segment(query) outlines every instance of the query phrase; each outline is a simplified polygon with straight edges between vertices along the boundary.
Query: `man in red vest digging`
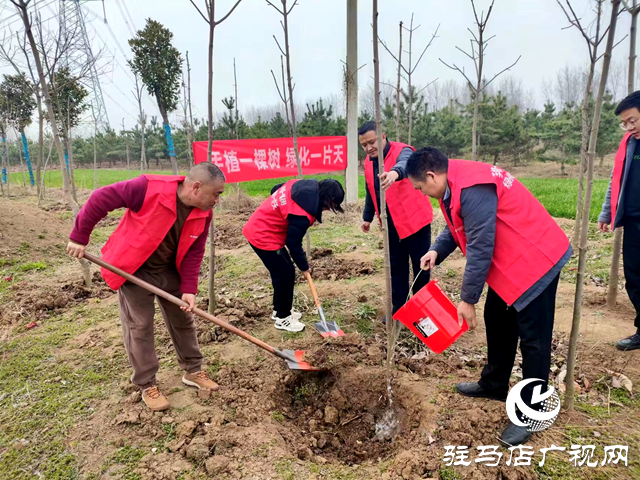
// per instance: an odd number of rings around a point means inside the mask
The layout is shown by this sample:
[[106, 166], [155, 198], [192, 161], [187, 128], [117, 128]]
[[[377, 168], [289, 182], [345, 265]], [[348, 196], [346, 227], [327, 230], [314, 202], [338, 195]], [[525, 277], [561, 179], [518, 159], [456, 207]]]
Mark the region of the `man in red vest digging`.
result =
[[[113, 184], [96, 190], [78, 214], [67, 248], [68, 253], [73, 257], [82, 258], [95, 225], [111, 211], [121, 208], [127, 209], [118, 226], [102, 249], [102, 258], [107, 262], [151, 284], [179, 297], [190, 305], [189, 309], [180, 308], [161, 298], [157, 299], [181, 367], [186, 372], [182, 378], [184, 384], [202, 389], [215, 390], [219, 388], [202, 369], [203, 357], [199, 348], [195, 323], [191, 311], [195, 304], [200, 267], [204, 253], [213, 208], [219, 201], [225, 187], [225, 176], [215, 164], [201, 163], [191, 168], [187, 176], [143, 175], [134, 179]], [[112, 272], [102, 269], [102, 274], [107, 284], [118, 293], [124, 343], [133, 372], [131, 380], [142, 392], [142, 397], [149, 410], [160, 411], [170, 408], [168, 400], [158, 389], [156, 378], [159, 365], [154, 346], [154, 295], [141, 287], [126, 281]]]
[[380, 186], [386, 193], [386, 200], [392, 286], [392, 294], [393, 314], [406, 303], [409, 292], [409, 262], [411, 261], [415, 281], [412, 292], [417, 292], [429, 282], [429, 272], [423, 272], [416, 278], [420, 271], [420, 259], [429, 249], [431, 242], [431, 223], [433, 216], [430, 200], [414, 190], [405, 173], [405, 165], [414, 148], [402, 143], [390, 141], [382, 133], [384, 166], [380, 174], [376, 126], [375, 121], [364, 122], [358, 132], [360, 142], [367, 156], [364, 162], [366, 186], [366, 197], [361, 230], [368, 233], [375, 214], [379, 220]]
[[[489, 285], [484, 310], [488, 351], [487, 363], [477, 383], [458, 383], [455, 389], [463, 395], [505, 401], [519, 340], [523, 359], [522, 365], [523, 379], [539, 379], [522, 390], [522, 400], [531, 408], [540, 410], [541, 403], [531, 404], [534, 387], [540, 385], [546, 393], [551, 359], [551, 348], [556, 292], [561, 269], [570, 258], [572, 251], [566, 235], [535, 197], [509, 173], [497, 167], [478, 162], [450, 160], [436, 148], [424, 148], [412, 154], [407, 163], [406, 174], [417, 189], [426, 195], [438, 199], [447, 225], [422, 260], [422, 267], [429, 270], [441, 262], [459, 246], [466, 258], [466, 263], [458, 312], [460, 325], [464, 317], [472, 330], [477, 325], [475, 306], [479, 301], [485, 282]], [[531, 435], [527, 428], [510, 423], [501, 436], [501, 443], [508, 445], [517, 445], [527, 442]]]
[[640, 349], [640, 160], [640, 102], [640, 91], [636, 91], [621, 101], [614, 112], [621, 118], [621, 128], [626, 131], [615, 158], [614, 168], [598, 222], [599, 231], [606, 232], [611, 228], [624, 227], [623, 246], [623, 262], [626, 291], [636, 311], [634, 324], [636, 333], [619, 341], [615, 346], [622, 351]]

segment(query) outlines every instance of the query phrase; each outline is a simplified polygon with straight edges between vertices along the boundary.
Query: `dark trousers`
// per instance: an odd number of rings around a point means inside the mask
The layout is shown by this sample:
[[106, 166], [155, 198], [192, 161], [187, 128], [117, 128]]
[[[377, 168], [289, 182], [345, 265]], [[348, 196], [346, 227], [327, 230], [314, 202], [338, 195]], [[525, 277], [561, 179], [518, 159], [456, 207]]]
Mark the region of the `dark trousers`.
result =
[[[427, 284], [430, 278], [429, 271], [420, 271], [420, 260], [428, 251], [431, 245], [431, 225], [427, 225], [415, 233], [404, 239], [400, 239], [397, 231], [392, 221], [388, 221], [390, 260], [392, 287], [392, 294], [393, 314], [406, 303], [410, 288], [409, 279], [409, 262], [411, 262], [414, 278], [420, 273], [419, 277], [415, 283], [413, 289], [414, 294]], [[392, 219], [388, 213], [388, 220]]]
[[282, 248], [276, 251], [269, 251], [256, 248], [252, 245], [253, 249], [262, 261], [270, 274], [274, 291], [273, 296], [273, 306], [278, 318], [285, 318], [291, 315], [291, 311], [293, 303], [293, 299], [295, 279], [295, 268], [291, 258], [286, 248]]
[[[483, 369], [479, 383], [481, 387], [501, 396], [506, 396], [509, 388], [509, 381], [514, 363], [519, 338], [523, 360], [522, 365], [523, 379], [536, 378], [544, 382], [542, 392], [546, 391], [550, 368], [552, 335], [554, 322], [556, 292], [559, 279], [559, 274], [540, 295], [533, 300], [529, 305], [519, 312], [512, 307], [508, 307], [504, 300], [492, 289], [488, 289], [484, 312], [488, 352], [487, 364]], [[539, 407], [530, 403], [533, 389], [540, 382], [533, 382], [523, 389], [522, 398], [527, 405], [534, 408]]]
[[640, 329], [640, 220], [625, 219], [624, 224], [623, 249], [623, 264], [625, 279], [625, 287], [628, 295], [636, 311], [636, 315], [634, 324], [636, 328]]

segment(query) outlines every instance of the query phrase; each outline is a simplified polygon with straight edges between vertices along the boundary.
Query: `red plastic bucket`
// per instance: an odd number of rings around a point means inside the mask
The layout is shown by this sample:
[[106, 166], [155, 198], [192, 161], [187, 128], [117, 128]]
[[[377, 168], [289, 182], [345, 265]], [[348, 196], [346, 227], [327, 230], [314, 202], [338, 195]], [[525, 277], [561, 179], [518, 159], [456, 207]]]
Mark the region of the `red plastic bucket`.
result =
[[396, 313], [393, 318], [401, 322], [406, 326], [424, 343], [435, 353], [441, 353], [457, 340], [469, 328], [465, 319], [460, 327], [458, 321], [457, 308], [446, 295], [436, 280], [432, 280], [418, 292], [402, 307]]

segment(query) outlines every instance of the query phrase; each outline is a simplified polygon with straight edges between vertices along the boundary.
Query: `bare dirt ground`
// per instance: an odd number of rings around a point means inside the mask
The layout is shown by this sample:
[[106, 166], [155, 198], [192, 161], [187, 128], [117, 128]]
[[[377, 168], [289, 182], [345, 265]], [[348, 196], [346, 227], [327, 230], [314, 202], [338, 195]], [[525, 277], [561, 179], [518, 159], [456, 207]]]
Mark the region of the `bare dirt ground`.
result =
[[[578, 353], [576, 410], [562, 413], [552, 428], [535, 435], [530, 444], [535, 452], [531, 466], [506, 465], [512, 452], [501, 447], [502, 459], [497, 468], [474, 462], [479, 445], [494, 445], [507, 423], [504, 403], [466, 398], [453, 393], [455, 382], [477, 380], [486, 358], [484, 326], [466, 334], [442, 355], [433, 354], [406, 332], [401, 335], [392, 381], [393, 415], [398, 424], [391, 439], [379, 435], [377, 429], [388, 413], [386, 335], [381, 321], [384, 287], [380, 231], [366, 235], [359, 231], [360, 206], [349, 208], [345, 216], [326, 215], [325, 223], [311, 230], [313, 272], [327, 318], [337, 321], [348, 335], [338, 340], [323, 340], [311, 327], [318, 317], [308, 287], [301, 278], [296, 287], [295, 305], [309, 328], [297, 335], [275, 330], [271, 322], [271, 288], [266, 270], [241, 236], [241, 228], [251, 211], [251, 199], [238, 206], [228, 202], [216, 215], [216, 262], [217, 316], [280, 348], [305, 350], [308, 358], [331, 369], [317, 373], [288, 370], [282, 361], [199, 318], [199, 337], [209, 373], [221, 386], [221, 390], [207, 397], [180, 383], [181, 372], [162, 318], [157, 314], [156, 348], [160, 362], [159, 384], [173, 406], [167, 413], [148, 413], [128, 380], [130, 372], [122, 343], [115, 296], [95, 273], [91, 290], [83, 286], [78, 265], [64, 255], [64, 246], [73, 221], [65, 210], [39, 210], [28, 196], [1, 200], [0, 251], [0, 479], [8, 479], [282, 479], [471, 479], [640, 478], [640, 404], [635, 393], [640, 377], [639, 353], [616, 351], [614, 341], [633, 333], [633, 310], [622, 288], [617, 309], [605, 309], [607, 259], [613, 239], [593, 233]], [[552, 375], [556, 387], [566, 362], [573, 304], [576, 259], [572, 260], [563, 273], [557, 299]], [[572, 445], [595, 445], [595, 458], [601, 463], [606, 445], [629, 445], [629, 465], [573, 466], [569, 452]], [[465, 261], [457, 252], [434, 273], [454, 301], [458, 298]], [[443, 460], [446, 445], [470, 446], [470, 466], [447, 466]], [[117, 213], [103, 221], [95, 233], [89, 250], [96, 254], [119, 220]], [[206, 308], [207, 260], [202, 267], [200, 306]], [[568, 450], [548, 454], [542, 467], [540, 450], [554, 444]], [[512, 376], [513, 384], [522, 377], [519, 355]], [[434, 224], [434, 234], [443, 226], [439, 217]], [[568, 233], [570, 221], [558, 220]]]

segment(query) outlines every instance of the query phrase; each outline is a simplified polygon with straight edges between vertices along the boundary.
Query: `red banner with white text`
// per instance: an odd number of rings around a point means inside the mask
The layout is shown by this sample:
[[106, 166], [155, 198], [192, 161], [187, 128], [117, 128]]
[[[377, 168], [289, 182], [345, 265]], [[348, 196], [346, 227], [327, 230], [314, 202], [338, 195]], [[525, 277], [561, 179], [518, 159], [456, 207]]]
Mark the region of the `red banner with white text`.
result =
[[[295, 152], [292, 138], [275, 138], [269, 139], [227, 140], [213, 142], [212, 147], [211, 162], [216, 164], [224, 172], [227, 182], [232, 183], [274, 178], [294, 176], [298, 175]], [[348, 146], [346, 136], [330, 136], [328, 137], [304, 137], [298, 138], [298, 148], [303, 174], [308, 175], [345, 170], [347, 165], [346, 151]], [[194, 160], [196, 164], [207, 161], [207, 141], [193, 143]]]

